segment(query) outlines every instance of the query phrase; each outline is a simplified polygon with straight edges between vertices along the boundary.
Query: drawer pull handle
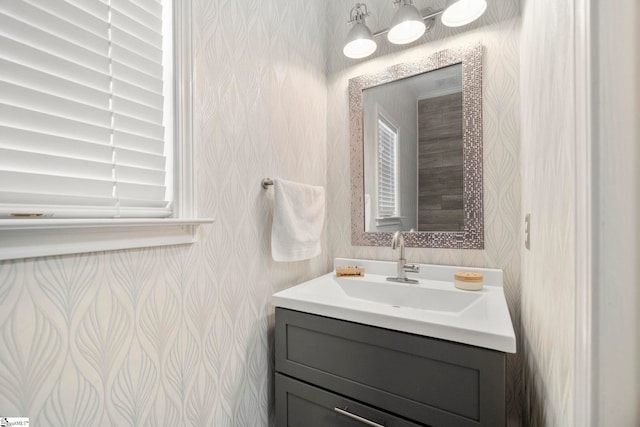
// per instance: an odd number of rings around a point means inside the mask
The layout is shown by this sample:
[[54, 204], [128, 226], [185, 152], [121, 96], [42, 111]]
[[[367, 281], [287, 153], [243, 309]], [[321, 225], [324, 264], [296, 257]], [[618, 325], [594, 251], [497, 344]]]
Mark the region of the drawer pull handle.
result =
[[358, 421], [364, 424], [374, 427], [384, 427], [384, 425], [380, 424], [359, 416], [347, 411], [348, 407], [344, 407], [346, 408], [344, 410], [337, 407], [333, 409], [339, 414], [350, 418]]

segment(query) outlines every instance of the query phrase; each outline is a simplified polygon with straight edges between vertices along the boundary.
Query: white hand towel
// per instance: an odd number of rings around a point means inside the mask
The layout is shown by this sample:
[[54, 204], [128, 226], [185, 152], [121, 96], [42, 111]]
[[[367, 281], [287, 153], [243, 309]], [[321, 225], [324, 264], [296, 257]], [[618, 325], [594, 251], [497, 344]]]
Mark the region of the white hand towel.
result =
[[274, 206], [271, 242], [272, 256], [275, 261], [298, 261], [315, 257], [321, 253], [321, 236], [325, 214], [325, 191], [323, 187], [306, 185], [279, 179], [274, 179]]

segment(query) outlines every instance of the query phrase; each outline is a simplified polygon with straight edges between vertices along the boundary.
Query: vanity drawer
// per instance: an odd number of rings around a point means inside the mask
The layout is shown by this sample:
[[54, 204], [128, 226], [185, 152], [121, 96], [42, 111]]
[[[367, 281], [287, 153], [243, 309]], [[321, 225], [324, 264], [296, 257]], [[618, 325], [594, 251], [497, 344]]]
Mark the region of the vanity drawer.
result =
[[[276, 425], [280, 427], [361, 427], [377, 425], [387, 427], [422, 427], [422, 426], [340, 396], [290, 378], [280, 374], [276, 374]], [[345, 411], [339, 414], [338, 410]], [[367, 424], [368, 421], [375, 424]]]
[[276, 308], [276, 371], [422, 424], [435, 426], [505, 426], [505, 354], [501, 352], [309, 314], [285, 309]]

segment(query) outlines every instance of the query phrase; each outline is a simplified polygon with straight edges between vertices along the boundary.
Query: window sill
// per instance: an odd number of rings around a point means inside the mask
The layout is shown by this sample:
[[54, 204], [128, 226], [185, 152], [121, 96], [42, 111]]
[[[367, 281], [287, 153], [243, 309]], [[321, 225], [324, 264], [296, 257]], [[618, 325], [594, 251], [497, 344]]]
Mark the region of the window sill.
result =
[[155, 219], [12, 219], [0, 220], [0, 260], [4, 260], [102, 251], [183, 244], [193, 243], [198, 225], [206, 223], [212, 223], [214, 219], [181, 219], [177, 218]]
[[394, 216], [390, 217], [384, 217], [376, 218], [376, 224], [377, 226], [398, 225], [402, 223], [403, 216]]

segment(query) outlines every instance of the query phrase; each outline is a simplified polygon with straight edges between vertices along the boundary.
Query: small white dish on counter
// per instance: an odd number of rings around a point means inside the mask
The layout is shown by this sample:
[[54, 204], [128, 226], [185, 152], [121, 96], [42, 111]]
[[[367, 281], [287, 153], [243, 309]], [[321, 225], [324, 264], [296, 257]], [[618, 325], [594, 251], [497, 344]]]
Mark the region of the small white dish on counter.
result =
[[[338, 277], [332, 272], [275, 294], [273, 300], [274, 306], [343, 320], [467, 344], [510, 353], [516, 353], [516, 339], [503, 290], [501, 270], [493, 269], [421, 264], [419, 273], [409, 273], [410, 277], [419, 280], [419, 284], [407, 284], [390, 282], [385, 279], [396, 275], [396, 262], [336, 258], [334, 267], [352, 265], [364, 267], [366, 274], [362, 277]], [[478, 291], [464, 291], [454, 287], [454, 273], [460, 270], [473, 271], [483, 273], [483, 289]]]

